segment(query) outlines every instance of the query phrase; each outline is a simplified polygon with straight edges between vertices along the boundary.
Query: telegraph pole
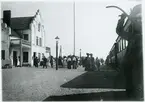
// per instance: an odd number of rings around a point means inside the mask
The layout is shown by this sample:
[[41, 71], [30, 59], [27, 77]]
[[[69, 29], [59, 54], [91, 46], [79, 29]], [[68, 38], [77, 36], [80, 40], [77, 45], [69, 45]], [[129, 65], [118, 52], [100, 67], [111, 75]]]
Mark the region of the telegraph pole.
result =
[[75, 55], [75, 2], [74, 0], [73, 7], [73, 11], [74, 15], [73, 13], [74, 17], [72, 18], [74, 18], [73, 22], [74, 20], [74, 50], [73, 54]]

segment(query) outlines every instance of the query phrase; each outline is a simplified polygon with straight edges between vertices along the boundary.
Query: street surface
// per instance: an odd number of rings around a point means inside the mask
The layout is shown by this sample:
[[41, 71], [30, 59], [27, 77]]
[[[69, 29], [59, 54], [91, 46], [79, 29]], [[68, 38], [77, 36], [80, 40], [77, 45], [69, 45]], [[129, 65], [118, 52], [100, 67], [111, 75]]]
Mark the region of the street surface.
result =
[[[84, 68], [80, 67], [77, 69], [73, 69], [61, 68], [57, 70], [55, 70], [55, 68], [42, 69], [41, 67], [39, 68], [23, 67], [21, 68], [4, 69], [2, 70], [3, 88], [2, 86], [3, 92], [3, 101], [30, 101], [57, 100], [62, 100], [62, 99], [58, 98], [54, 98], [55, 96], [57, 97], [67, 95], [76, 95], [81, 94], [80, 97], [84, 94], [90, 94], [102, 92], [117, 91], [124, 91], [124, 89], [120, 89], [106, 88], [97, 87], [87, 88], [83, 87], [83, 83], [84, 84], [85, 87], [86, 83], [84, 82], [82, 82], [86, 80], [81, 79], [82, 81], [73, 83], [71, 88], [62, 86], [72, 81], [78, 77], [83, 75], [86, 74], [86, 71], [84, 71]], [[109, 82], [110, 78], [108, 81], [101, 81], [105, 79], [104, 74], [97, 74], [96, 76], [94, 73], [89, 75], [91, 76], [90, 78], [88, 77], [88, 81], [92, 83], [93, 82], [101, 83], [103, 85], [108, 83], [102, 83], [105, 82]], [[74, 87], [73, 88], [73, 84], [75, 87], [75, 83], [79, 86], [80, 84], [78, 83], [82, 83], [81, 85], [80, 88]], [[111, 72], [108, 71], [109, 74], [107, 75], [115, 75], [113, 71]], [[94, 81], [95, 77], [98, 78], [96, 77], [100, 78], [98, 82], [96, 78], [96, 81]], [[82, 98], [86, 100], [91, 100], [90, 96], [89, 98], [85, 99], [86, 98]], [[98, 100], [103, 100], [103, 98], [100, 98], [100, 95]], [[67, 99], [63, 97], [63, 101], [64, 100]], [[83, 100], [81, 99], [75, 99], [78, 100]], [[101, 76], [103, 77], [99, 77], [98, 76], [103, 75]], [[72, 99], [74, 100], [74, 96]], [[93, 78], [93, 79], [89, 79], [91, 78]]]

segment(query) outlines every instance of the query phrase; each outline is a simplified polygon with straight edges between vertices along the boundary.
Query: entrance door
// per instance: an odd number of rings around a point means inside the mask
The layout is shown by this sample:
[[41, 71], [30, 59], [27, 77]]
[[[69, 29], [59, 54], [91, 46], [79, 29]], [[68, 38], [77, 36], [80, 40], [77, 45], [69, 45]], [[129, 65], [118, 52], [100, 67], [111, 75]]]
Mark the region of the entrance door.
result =
[[23, 62], [28, 63], [28, 52], [23, 52]]
[[17, 51], [13, 51], [13, 65], [16, 66], [17, 66]]

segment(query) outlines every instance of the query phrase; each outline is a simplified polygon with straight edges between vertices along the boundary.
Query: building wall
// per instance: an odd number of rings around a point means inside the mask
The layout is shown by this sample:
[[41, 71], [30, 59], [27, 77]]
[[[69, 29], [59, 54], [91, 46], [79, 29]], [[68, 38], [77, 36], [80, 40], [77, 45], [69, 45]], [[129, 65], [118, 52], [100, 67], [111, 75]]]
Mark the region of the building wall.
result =
[[[43, 53], [46, 57], [45, 41], [45, 35], [43, 23], [41, 16], [39, 12], [37, 12], [35, 17], [33, 21], [32, 21], [30, 25], [31, 33], [31, 52], [32, 56], [31, 54], [32, 61], [31, 59], [31, 65], [33, 65], [33, 58], [34, 52], [36, 52], [36, 56], [38, 57], [38, 53], [42, 54], [41, 55], [40, 58], [40, 62], [42, 59], [42, 55]], [[38, 37], [38, 46], [36, 41], [37, 38]], [[39, 37], [40, 39], [41, 37], [41, 44], [40, 44], [39, 40], [40, 41]], [[40, 30], [39, 28], [40, 26]]]
[[3, 23], [1, 23], [2, 27], [1, 25], [1, 50], [4, 50], [5, 52], [5, 57], [4, 55], [5, 59], [4, 58], [3, 60], [1, 55], [2, 62], [2, 66], [6, 64], [10, 64], [9, 50], [9, 43], [10, 45], [9, 40], [10, 42], [9, 37], [9, 29], [11, 28], [7, 27], [7, 25]]
[[[40, 59], [41, 61], [42, 59], [42, 55], [43, 53], [46, 57], [48, 54], [47, 52], [46, 54], [45, 39], [45, 32], [43, 24], [43, 20], [42, 19], [39, 11], [38, 10], [33, 20], [30, 24], [30, 28], [28, 29], [22, 30], [18, 30], [16, 31], [22, 34], [28, 34], [28, 41], [32, 42], [31, 43], [31, 48], [29, 48], [23, 47], [22, 54], [23, 57], [23, 52], [26, 51], [30, 52], [29, 53], [29, 61], [32, 66], [33, 64], [33, 53], [36, 52], [36, 56], [38, 57], [38, 53], [40, 53], [41, 54]], [[6, 50], [8, 52], [5, 52], [6, 57], [5, 58], [9, 59], [9, 62], [11, 62], [13, 65], [13, 51], [17, 51], [17, 56], [20, 56], [20, 46], [16, 47], [15, 47], [10, 48], [12, 49], [10, 56], [9, 55], [9, 50], [8, 51], [7, 49], [9, 49], [9, 43], [10, 40], [7, 39], [10, 39], [9, 37], [9, 33], [6, 29], [6, 31], [2, 31], [2, 35], [1, 35], [3, 40], [2, 41], [2, 49], [6, 49]], [[37, 45], [36, 43], [36, 40], [37, 36], [39, 38], [41, 38], [42, 41], [40, 42], [42, 43]], [[12, 36], [11, 39], [18, 39], [19, 38], [13, 37]], [[38, 39], [38, 44], [39, 42], [39, 41]], [[8, 42], [6, 42], [4, 41], [8, 41]], [[4, 61], [7, 62], [8, 62], [8, 61]], [[23, 63], [23, 60], [22, 61]]]
[[28, 63], [31, 64], [31, 59], [32, 61], [31, 56], [31, 50], [27, 48], [23, 47], [22, 50], [22, 55], [20, 55], [20, 51], [20, 46], [16, 46], [18, 47], [14, 47], [13, 46], [12, 51], [10, 55], [10, 57], [12, 65], [13, 65], [13, 52], [16, 51], [17, 53], [17, 58], [20, 56], [22, 57], [22, 62], [24, 65], [23, 58], [23, 52], [28, 52]]
[[[28, 52], [29, 53], [28, 58], [28, 63], [32, 64], [31, 63], [31, 56], [30, 58], [31, 54], [31, 48], [26, 47], [22, 46], [22, 55], [21, 55], [20, 54], [20, 46], [16, 46], [18, 47], [12, 47], [11, 56], [11, 61], [13, 66], [13, 51], [17, 51], [17, 59], [19, 55], [20, 56], [21, 56], [21, 59], [22, 57], [21, 61], [22, 59], [22, 64], [24, 64], [23, 61], [23, 52]], [[18, 33], [23, 34], [28, 34], [28, 41], [31, 42], [31, 30], [29, 29], [25, 29], [27, 30], [17, 30]], [[21, 38], [15, 37], [10, 37], [10, 39], [19, 39]]]

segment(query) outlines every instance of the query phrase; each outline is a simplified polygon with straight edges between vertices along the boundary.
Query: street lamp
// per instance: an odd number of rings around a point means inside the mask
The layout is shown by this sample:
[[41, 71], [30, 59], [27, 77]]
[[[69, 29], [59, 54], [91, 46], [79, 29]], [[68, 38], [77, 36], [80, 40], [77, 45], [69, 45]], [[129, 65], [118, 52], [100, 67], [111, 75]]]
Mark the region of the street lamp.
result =
[[56, 70], [58, 70], [58, 45], [59, 37], [57, 37], [59, 36], [55, 37], [56, 41]]

